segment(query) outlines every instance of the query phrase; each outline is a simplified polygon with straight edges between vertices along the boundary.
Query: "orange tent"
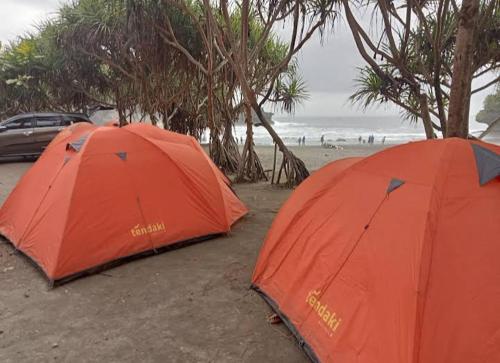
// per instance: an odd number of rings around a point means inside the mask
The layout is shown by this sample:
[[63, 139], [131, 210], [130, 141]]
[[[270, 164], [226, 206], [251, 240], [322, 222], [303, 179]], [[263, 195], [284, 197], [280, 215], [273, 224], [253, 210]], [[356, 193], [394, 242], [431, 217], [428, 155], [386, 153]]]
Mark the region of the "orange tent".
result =
[[122, 128], [100, 127], [81, 123], [66, 129], [57, 136], [39, 159], [23, 177], [0, 209], [0, 233], [12, 242], [14, 246], [38, 264], [51, 281], [64, 279], [115, 260], [153, 250], [182, 241], [192, 240], [227, 232], [233, 223], [248, 211], [228, 185], [228, 180], [209, 159], [200, 146], [192, 137], [165, 131], [151, 125], [132, 124]]
[[346, 159], [331, 163], [313, 175], [298, 187], [276, 217], [260, 253], [253, 276], [253, 286], [282, 318], [313, 361], [344, 363], [459, 363], [500, 362], [500, 147], [486, 143], [455, 139], [446, 139], [411, 143], [391, 148], [364, 159]]

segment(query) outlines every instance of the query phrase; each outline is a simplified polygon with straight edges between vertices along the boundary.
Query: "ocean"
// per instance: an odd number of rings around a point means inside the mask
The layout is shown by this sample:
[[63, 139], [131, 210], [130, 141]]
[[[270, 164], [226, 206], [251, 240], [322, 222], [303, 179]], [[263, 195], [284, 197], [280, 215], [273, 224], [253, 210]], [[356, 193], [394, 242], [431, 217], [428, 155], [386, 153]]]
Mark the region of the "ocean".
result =
[[[274, 128], [287, 145], [297, 145], [299, 137], [305, 136], [307, 145], [320, 145], [322, 134], [326, 142], [333, 144], [357, 144], [360, 136], [365, 142], [370, 135], [374, 135], [374, 143], [381, 143], [385, 136], [385, 144], [397, 144], [425, 139], [425, 133], [421, 122], [413, 123], [396, 116], [356, 116], [334, 117], [273, 117]], [[273, 145], [272, 139], [262, 126], [254, 127], [254, 140], [256, 145]], [[470, 133], [478, 137], [487, 126], [471, 120], [470, 127]], [[236, 124], [234, 132], [236, 137], [245, 139], [246, 127], [242, 124]]]
[[[360, 136], [366, 141], [370, 135], [374, 136], [374, 143], [381, 143], [385, 136], [385, 144], [395, 144], [424, 139], [425, 135], [422, 123], [417, 124], [402, 120], [398, 117], [370, 116], [358, 117], [273, 117], [274, 128], [287, 145], [297, 145], [299, 137], [305, 136], [306, 145], [320, 145], [322, 134], [326, 142], [333, 144], [348, 144], [357, 143]], [[262, 126], [254, 127], [254, 140], [256, 145], [273, 145], [272, 140], [268, 133]], [[234, 131], [236, 137], [245, 139], [246, 129], [245, 125], [237, 124]]]
[[[357, 144], [360, 136], [366, 141], [373, 134], [375, 144], [381, 143], [385, 136], [385, 144], [396, 144], [425, 139], [425, 134], [421, 122], [414, 123], [404, 120], [397, 116], [365, 116], [307, 117], [273, 116], [274, 128], [287, 145], [297, 145], [299, 137], [306, 137], [306, 145], [321, 145], [321, 135], [329, 144]], [[254, 131], [254, 141], [256, 145], [273, 145], [273, 141], [263, 126], [255, 126]], [[91, 117], [96, 124], [101, 124], [105, 121], [117, 120], [118, 116], [115, 111], [100, 111]], [[471, 134], [477, 137], [487, 126], [471, 120], [470, 126]], [[237, 123], [234, 128], [234, 134], [238, 139], [246, 137], [246, 126], [242, 123]], [[207, 129], [201, 142], [206, 142], [209, 134]], [[498, 143], [498, 136], [494, 142]]]

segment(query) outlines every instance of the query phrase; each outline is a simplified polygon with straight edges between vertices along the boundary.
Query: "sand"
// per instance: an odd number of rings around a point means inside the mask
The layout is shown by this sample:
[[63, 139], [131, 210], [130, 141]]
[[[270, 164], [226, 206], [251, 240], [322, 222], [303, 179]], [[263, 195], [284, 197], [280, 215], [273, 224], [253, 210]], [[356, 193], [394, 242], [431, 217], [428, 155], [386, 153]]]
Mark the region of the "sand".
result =
[[[47, 282], [38, 270], [4, 241], [0, 241], [0, 362], [212, 362], [307, 362], [306, 358], [287, 329], [282, 325], [271, 325], [265, 322], [270, 310], [260, 297], [249, 289], [251, 274], [261, 245], [273, 218], [292, 191], [264, 183], [235, 185], [235, 190], [250, 209], [249, 214], [234, 226], [228, 235], [184, 248], [137, 260], [92, 276], [82, 278], [50, 290]], [[330, 161], [341, 157], [366, 155], [379, 150], [382, 146], [351, 145], [340, 151], [323, 149], [319, 147], [293, 147], [293, 152], [304, 160], [307, 166], [313, 170]], [[0, 163], [0, 204], [4, 200], [22, 174], [32, 166], [30, 162]], [[272, 168], [273, 147], [257, 147], [265, 168]]]
[[[373, 144], [375, 145], [361, 144], [350, 145], [352, 144], [343, 145], [339, 144], [342, 149], [337, 150], [335, 149], [324, 148], [320, 146], [307, 146], [303, 147], [295, 146], [288, 147], [295, 155], [303, 160], [310, 171], [313, 171], [330, 162], [342, 158], [360, 156], [366, 156], [381, 150], [389, 146], [390, 145]], [[264, 168], [268, 170], [272, 169], [273, 164], [274, 150], [274, 146], [257, 146], [256, 149], [262, 164]], [[281, 153], [278, 152], [277, 157], [277, 168], [279, 168], [281, 160]]]

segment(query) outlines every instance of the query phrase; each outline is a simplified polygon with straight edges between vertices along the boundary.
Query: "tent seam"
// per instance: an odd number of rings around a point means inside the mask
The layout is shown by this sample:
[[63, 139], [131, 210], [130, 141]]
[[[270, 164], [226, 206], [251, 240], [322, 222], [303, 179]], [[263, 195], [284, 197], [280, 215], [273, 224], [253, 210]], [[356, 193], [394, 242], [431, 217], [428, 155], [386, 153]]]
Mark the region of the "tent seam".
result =
[[81, 167], [82, 162], [83, 154], [79, 154], [78, 163], [80, 165], [77, 165], [76, 169], [75, 177], [72, 184], [71, 193], [68, 205], [67, 212], [65, 213], [65, 217], [61, 237], [56, 256], [56, 267], [58, 266], [57, 261], [59, 261], [59, 258], [64, 238], [67, 232], [69, 216], [72, 204], [73, 204], [75, 191], [77, 182], [80, 174]]
[[[419, 269], [417, 289], [417, 303], [415, 311], [415, 325], [413, 337], [414, 346], [413, 349], [413, 363], [418, 363], [420, 359], [420, 345], [422, 333], [422, 325], [418, 325], [419, 319], [419, 305], [423, 306], [422, 307], [420, 320], [424, 317], [431, 271], [435, 241], [435, 236], [437, 228], [439, 224], [440, 216], [440, 212], [436, 218], [436, 222], [432, 236], [427, 244], [430, 245], [429, 260], [427, 268], [427, 278], [425, 282], [425, 287], [420, 305], [418, 301], [418, 291], [420, 287], [422, 279], [422, 261], [424, 250], [424, 246], [423, 244], [420, 259], [420, 264], [421, 268]], [[437, 171], [432, 184], [432, 193], [429, 199], [429, 207], [435, 196], [438, 191], [436, 187], [436, 182], [439, 171]], [[442, 165], [445, 157], [450, 146], [450, 142], [445, 146], [438, 165]], [[424, 231], [424, 237], [426, 232], [429, 228], [430, 208], [427, 208], [427, 216]], [[445, 179], [443, 185], [446, 185], [446, 181], [448, 180], [451, 163], [448, 163], [446, 170]], [[444, 197], [444, 193], [442, 193], [436, 197], [439, 203], [439, 209], [440, 211]], [[418, 347], [417, 344], [417, 326], [421, 327], [418, 333]], [[425, 245], [425, 236], [424, 238], [424, 243]]]
[[[133, 132], [129, 130], [125, 127], [121, 128], [119, 128], [126, 131], [129, 133], [141, 138], [142, 139], [146, 142], [150, 144], [156, 149], [157, 149], [171, 161], [182, 175], [188, 179], [189, 179], [189, 177], [183, 170], [176, 161], [172, 158], [160, 147], [148, 138], [140, 134]], [[223, 204], [224, 214], [226, 217], [225, 210], [225, 205], [218, 179], [217, 178], [213, 172], [213, 170], [210, 171], [212, 171], [212, 175], [215, 177], [216, 181], [219, 186], [218, 190], [220, 194]], [[209, 205], [211, 203], [208, 203], [204, 198], [205, 202]], [[227, 222], [227, 218], [225, 218], [226, 223]], [[230, 227], [226, 226], [224, 227], [228, 228]], [[210, 169], [212, 169], [211, 166]], [[199, 194], [202, 195], [202, 193]]]
[[[57, 266], [57, 260], [58, 262], [64, 238], [66, 234], [68, 221], [69, 217], [69, 212], [73, 203], [74, 197], [74, 193], [80, 172], [82, 164], [82, 160], [84, 156], [84, 153], [87, 148], [88, 144], [90, 143], [91, 139], [95, 132], [100, 129], [96, 128], [89, 131], [86, 139], [80, 150], [76, 154], [75, 158], [72, 159], [77, 159], [79, 164], [76, 171], [75, 176], [73, 183], [73, 187], [71, 189], [71, 195], [69, 200], [68, 207], [63, 226], [62, 234], [60, 242], [56, 256], [56, 268]], [[53, 281], [49, 276], [49, 280], [53, 283], [54, 279]]]

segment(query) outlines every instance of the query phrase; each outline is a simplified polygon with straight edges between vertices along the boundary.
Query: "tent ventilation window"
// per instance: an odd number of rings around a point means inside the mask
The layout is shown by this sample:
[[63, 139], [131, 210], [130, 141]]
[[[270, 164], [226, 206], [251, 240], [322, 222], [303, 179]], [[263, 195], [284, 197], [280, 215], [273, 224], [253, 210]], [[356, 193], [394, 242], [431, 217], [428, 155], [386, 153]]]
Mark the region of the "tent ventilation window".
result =
[[77, 140], [76, 140], [73, 142], [67, 144], [66, 146], [66, 150], [72, 150], [78, 152], [80, 151], [88, 137], [88, 135], [85, 135], [83, 136]]
[[404, 181], [396, 178], [392, 178], [388, 186], [387, 190], [387, 194], [389, 194], [393, 191], [401, 186], [406, 182]]
[[482, 186], [499, 176], [500, 176], [500, 155], [492, 151], [481, 146], [476, 144], [472, 144], [473, 151], [475, 156], [476, 164], [478, 172], [479, 180], [480, 185]]

